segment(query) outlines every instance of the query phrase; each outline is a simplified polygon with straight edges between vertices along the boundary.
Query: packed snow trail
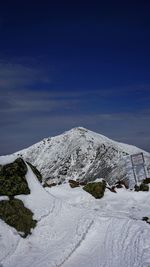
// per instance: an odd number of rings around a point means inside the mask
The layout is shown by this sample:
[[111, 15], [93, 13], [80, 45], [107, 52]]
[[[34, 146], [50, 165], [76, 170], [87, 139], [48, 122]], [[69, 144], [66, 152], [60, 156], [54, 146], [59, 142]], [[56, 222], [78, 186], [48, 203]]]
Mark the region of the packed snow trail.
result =
[[78, 266], [83, 267], [121, 267], [150, 267], [150, 226], [144, 222], [123, 217], [115, 218], [112, 214], [102, 215], [99, 209], [95, 211], [91, 209], [80, 208], [74, 207], [70, 204], [66, 203], [60, 205], [60, 200], [55, 205], [55, 209], [46, 217], [42, 218], [33, 232], [32, 236], [27, 238], [26, 240], [21, 239], [18, 247], [14, 254], [2, 262], [4, 267], [40, 267], [44, 266], [49, 267], [74, 267]]
[[[1, 257], [1, 262], [4, 267], [8, 266], [11, 267], [30, 267], [28, 266], [37, 267], [52, 267], [61, 265], [72, 253], [78, 246], [82, 241], [91, 225], [93, 219], [87, 213], [83, 213], [82, 209], [74, 207], [70, 207], [68, 204], [53, 196], [43, 188], [36, 178], [29, 166], [28, 166], [28, 172], [26, 176], [27, 181], [31, 191], [31, 194], [25, 196], [21, 195], [16, 197], [23, 201], [26, 207], [30, 208], [34, 213], [34, 217], [39, 221], [31, 236], [29, 236], [25, 239], [18, 237], [20, 240], [13, 253], [4, 255], [5, 257]], [[13, 229], [12, 227], [11, 236], [8, 236], [9, 241], [11, 238], [14, 242], [13, 233]], [[14, 247], [15, 241], [13, 245]], [[7, 224], [6, 227], [7, 230]]]
[[84, 214], [84, 210], [72, 209], [64, 205], [60, 207], [56, 207], [56, 210], [50, 215], [41, 220], [31, 237], [27, 238], [26, 240], [22, 239], [13, 255], [7, 258], [3, 263], [3, 267], [26, 267], [30, 266], [35, 267], [40, 267], [44, 266], [49, 267], [54, 267], [58, 266], [69, 267], [83, 266], [90, 267], [132, 267], [146, 267], [150, 266], [150, 227], [144, 222], [124, 218], [120, 219], [111, 217], [102, 217], [92, 214], [93, 220], [87, 216], [89, 214]]
[[33, 231], [31, 235], [24, 239], [20, 237], [15, 229], [0, 221], [0, 266], [7, 267], [76, 267], [144, 267], [150, 267], [150, 225], [142, 221], [142, 217], [146, 216], [150, 217], [150, 192], [133, 192], [123, 189], [118, 189], [116, 194], [106, 190], [104, 197], [99, 200], [95, 199], [81, 188], [72, 189], [66, 184], [45, 190], [37, 180], [29, 166], [26, 178], [32, 194], [25, 196], [21, 195], [16, 197], [21, 199], [28, 208], [32, 210], [34, 214], [34, 218], [38, 220], [37, 226]]
[[95, 222], [92, 226], [86, 238], [81, 245], [68, 260], [62, 267], [74, 267], [78, 266], [83, 267], [120, 267], [146, 267], [150, 266], [150, 227], [145, 228], [142, 222], [136, 222], [136, 224], [133, 220], [123, 219], [119, 220], [114, 218], [108, 218], [100, 218], [99, 220], [95, 220]]
[[3, 266], [16, 267], [26, 267], [30, 266], [35, 267], [40, 267], [44, 266], [49, 267], [60, 266], [68, 257], [78, 246], [85, 237], [86, 234], [91, 225], [92, 221], [90, 217], [88, 218], [85, 214], [83, 215], [81, 210], [74, 208], [74, 210], [70, 211], [70, 207], [61, 206], [61, 210], [59, 204], [53, 213], [44, 218], [39, 222], [37, 226], [33, 232], [32, 236], [25, 239], [21, 239], [18, 247], [14, 254], [3, 262]]

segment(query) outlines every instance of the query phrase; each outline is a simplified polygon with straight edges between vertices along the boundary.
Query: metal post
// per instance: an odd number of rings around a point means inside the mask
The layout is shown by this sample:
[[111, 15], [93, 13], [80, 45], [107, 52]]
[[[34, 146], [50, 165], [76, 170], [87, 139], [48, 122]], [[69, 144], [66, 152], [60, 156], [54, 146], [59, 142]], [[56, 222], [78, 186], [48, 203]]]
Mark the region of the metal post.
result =
[[134, 168], [133, 159], [132, 161], [132, 157], [131, 155], [131, 160], [133, 172], [134, 177], [135, 181], [136, 185], [137, 184], [137, 180], [136, 173]]
[[143, 154], [142, 152], [143, 162], [143, 167], [145, 175], [145, 178], [147, 178], [147, 174], [145, 164], [145, 159]]

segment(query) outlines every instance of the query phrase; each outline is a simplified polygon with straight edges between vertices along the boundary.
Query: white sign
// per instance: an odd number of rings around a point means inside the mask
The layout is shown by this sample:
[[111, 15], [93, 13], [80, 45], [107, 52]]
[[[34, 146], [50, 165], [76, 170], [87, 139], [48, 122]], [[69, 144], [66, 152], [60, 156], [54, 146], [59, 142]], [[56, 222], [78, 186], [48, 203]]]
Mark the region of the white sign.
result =
[[146, 178], [147, 176], [146, 169], [145, 160], [144, 162], [144, 157], [143, 153], [139, 153], [131, 155], [131, 159], [133, 171], [134, 177], [136, 183], [140, 182]]
[[144, 164], [144, 158], [143, 153], [139, 153], [137, 154], [131, 155], [131, 158], [133, 166], [145, 165]]

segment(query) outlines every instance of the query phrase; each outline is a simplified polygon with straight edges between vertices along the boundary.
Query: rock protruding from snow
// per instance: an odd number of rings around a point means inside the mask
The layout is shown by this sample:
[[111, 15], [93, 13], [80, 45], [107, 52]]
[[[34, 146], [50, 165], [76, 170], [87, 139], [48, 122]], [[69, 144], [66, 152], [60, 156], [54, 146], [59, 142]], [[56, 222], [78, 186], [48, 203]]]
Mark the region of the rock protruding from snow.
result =
[[0, 195], [12, 196], [23, 194], [29, 194], [30, 192], [25, 176], [27, 172], [27, 167], [25, 163], [22, 158], [18, 158], [13, 162], [2, 166], [0, 170]]
[[[2, 161], [3, 165], [1, 165], [0, 172], [0, 220], [4, 221], [8, 225], [12, 227], [13, 232], [15, 228], [22, 237], [26, 237], [32, 233], [32, 229], [36, 226], [37, 220], [41, 220], [45, 216], [50, 213], [54, 205], [54, 201], [52, 196], [45, 191], [40, 182], [40, 173], [31, 164], [27, 164], [22, 158], [17, 158], [12, 162], [13, 158], [8, 156], [7, 155], [6, 164], [4, 160]], [[1, 238], [1, 232], [0, 235]]]

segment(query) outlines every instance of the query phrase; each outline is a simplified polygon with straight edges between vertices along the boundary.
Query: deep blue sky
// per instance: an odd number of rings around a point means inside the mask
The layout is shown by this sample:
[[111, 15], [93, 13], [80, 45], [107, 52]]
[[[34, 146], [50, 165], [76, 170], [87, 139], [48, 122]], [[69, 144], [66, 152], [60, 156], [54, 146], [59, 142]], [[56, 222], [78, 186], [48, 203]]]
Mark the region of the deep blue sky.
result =
[[98, 132], [116, 140], [133, 144], [150, 151], [150, 19], [150, 5], [149, 1], [105, 1], [3, 1], [0, 6], [0, 121], [1, 128], [0, 149], [0, 154], [10, 153], [36, 142], [45, 137], [58, 134], [75, 126], [82, 126]]

